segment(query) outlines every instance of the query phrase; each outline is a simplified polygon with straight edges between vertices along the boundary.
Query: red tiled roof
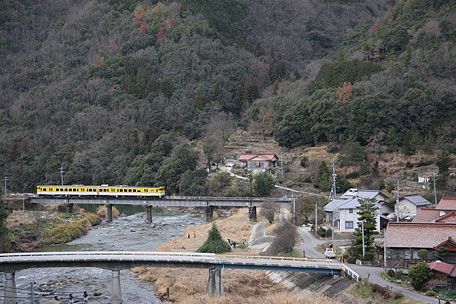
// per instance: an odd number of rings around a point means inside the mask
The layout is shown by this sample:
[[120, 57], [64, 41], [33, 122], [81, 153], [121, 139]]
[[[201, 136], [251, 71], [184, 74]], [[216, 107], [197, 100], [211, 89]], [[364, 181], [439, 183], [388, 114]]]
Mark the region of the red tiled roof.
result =
[[398, 223], [390, 222], [387, 227], [387, 237], [386, 246], [396, 248], [433, 248], [443, 242], [448, 240], [449, 237], [456, 240], [456, 224], [450, 223]]
[[429, 208], [421, 208], [418, 212], [416, 216], [413, 218], [412, 222], [415, 223], [422, 223], [431, 222], [439, 218], [440, 214], [440, 210]]
[[435, 222], [453, 223], [456, 223], [456, 212], [454, 211], [451, 212], [442, 216], [435, 220]]
[[247, 161], [257, 157], [263, 160], [273, 160], [275, 156], [275, 158], [277, 158], [276, 154], [258, 153], [256, 154], [242, 154], [239, 158], [240, 162], [242, 160]]
[[448, 244], [454, 246], [452, 247], [456, 247], [456, 243], [450, 236], [448, 239], [435, 246], [434, 249], [438, 250], [438, 249], [444, 245]]
[[436, 209], [456, 211], [456, 198], [442, 198], [436, 207]]
[[434, 271], [437, 271], [443, 273], [444, 273], [452, 277], [456, 277], [456, 270], [454, 265], [448, 264], [444, 262], [440, 261], [436, 261], [429, 263], [429, 267]]

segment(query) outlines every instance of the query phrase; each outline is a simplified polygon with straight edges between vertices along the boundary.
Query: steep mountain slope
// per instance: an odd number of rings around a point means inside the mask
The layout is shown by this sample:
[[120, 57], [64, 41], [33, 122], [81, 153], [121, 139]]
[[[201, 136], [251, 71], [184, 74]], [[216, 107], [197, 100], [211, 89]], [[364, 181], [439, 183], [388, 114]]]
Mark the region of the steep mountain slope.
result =
[[[206, 162], [223, 157], [223, 145], [236, 126], [250, 129], [264, 136], [273, 134], [280, 145], [288, 147], [330, 141], [341, 143], [351, 141], [413, 152], [425, 141], [435, 140], [440, 146], [456, 150], [454, 122], [455, 84], [455, 2], [414, 0], [393, 2], [380, 0], [362, 1], [258, 1], [228, 0], [221, 2], [205, 0], [159, 1], [82, 0], [78, 1], [33, 0], [25, 1], [1, 1], [0, 20], [0, 158], [1, 173], [8, 176], [12, 191], [32, 191], [37, 183], [58, 183], [58, 169], [62, 163], [66, 171], [65, 183], [160, 184], [168, 186], [171, 192], [184, 191], [180, 177], [204, 183], [204, 173], [196, 168], [200, 160], [194, 147], [199, 141]], [[194, 188], [204, 192], [204, 186]]]

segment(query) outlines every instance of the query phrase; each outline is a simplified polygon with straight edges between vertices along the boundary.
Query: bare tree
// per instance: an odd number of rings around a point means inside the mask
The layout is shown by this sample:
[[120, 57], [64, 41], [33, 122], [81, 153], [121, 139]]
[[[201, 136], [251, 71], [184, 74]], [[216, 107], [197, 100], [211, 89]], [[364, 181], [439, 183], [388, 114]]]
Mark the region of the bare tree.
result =
[[275, 255], [282, 253], [291, 253], [296, 243], [297, 232], [295, 226], [289, 223], [286, 223], [281, 225], [274, 230], [275, 238], [271, 245], [269, 252], [270, 254]]
[[262, 208], [260, 211], [260, 216], [262, 216], [266, 218], [269, 222], [270, 223], [272, 223], [274, 219], [275, 213], [277, 208], [275, 204], [272, 202], [265, 202], [262, 204]]

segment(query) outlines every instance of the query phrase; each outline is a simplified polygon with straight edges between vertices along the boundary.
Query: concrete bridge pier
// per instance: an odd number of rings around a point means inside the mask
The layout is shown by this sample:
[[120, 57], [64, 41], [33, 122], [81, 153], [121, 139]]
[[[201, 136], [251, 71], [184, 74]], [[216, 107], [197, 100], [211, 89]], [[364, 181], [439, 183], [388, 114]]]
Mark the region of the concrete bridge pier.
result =
[[146, 206], [146, 222], [148, 223], [152, 223], [152, 206]]
[[113, 220], [112, 205], [113, 204], [106, 204], [107, 209], [106, 220], [108, 222], [112, 222]]
[[5, 280], [4, 295], [4, 303], [7, 304], [17, 304], [18, 302], [15, 279], [15, 272], [10, 272], [12, 273], [5, 273], [6, 281]]
[[257, 212], [256, 207], [249, 207], [248, 214], [249, 214], [249, 218], [250, 222], [256, 222], [257, 220]]
[[222, 279], [221, 274], [221, 269], [214, 268], [210, 268], [212, 269], [209, 269], [209, 276], [207, 286], [207, 294], [210, 296], [220, 296], [224, 294]]
[[110, 303], [113, 304], [121, 304], [122, 302], [121, 290], [120, 279], [120, 270], [113, 270], [112, 273], [112, 286]]
[[67, 207], [68, 213], [73, 213], [73, 204], [71, 203], [70, 204], [69, 203]]
[[206, 223], [208, 223], [212, 222], [213, 216], [213, 207], [211, 206], [207, 206], [205, 207]]

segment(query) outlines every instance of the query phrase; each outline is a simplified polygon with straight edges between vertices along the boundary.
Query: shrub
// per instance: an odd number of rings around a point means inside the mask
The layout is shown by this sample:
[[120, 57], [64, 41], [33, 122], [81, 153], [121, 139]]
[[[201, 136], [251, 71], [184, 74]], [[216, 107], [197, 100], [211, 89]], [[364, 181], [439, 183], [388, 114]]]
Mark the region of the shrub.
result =
[[394, 277], [395, 275], [395, 271], [392, 269], [388, 269], [387, 271], [387, 275], [391, 277]]
[[308, 162], [308, 158], [305, 156], [303, 156], [300, 161], [300, 166], [304, 168], [307, 167]]
[[424, 294], [427, 296], [431, 296], [432, 297], [437, 295], [437, 293], [433, 291], [428, 291]]
[[391, 293], [391, 297], [394, 299], [398, 299], [403, 297], [403, 296], [402, 292], [398, 291], [394, 291]]
[[428, 251], [425, 249], [420, 249], [418, 252], [418, 257], [419, 257], [423, 260], [425, 260], [428, 256]]
[[101, 217], [100, 217], [97, 215], [92, 213], [88, 213], [84, 215], [85, 219], [87, 219], [93, 227], [101, 223], [102, 221]]
[[326, 235], [326, 229], [322, 227], [319, 227], [317, 231], [317, 235], [320, 237], [325, 237]]
[[409, 269], [409, 276], [410, 282], [414, 289], [417, 290], [422, 290], [425, 284], [432, 276], [432, 271], [429, 267], [427, 263], [418, 263], [417, 265]]
[[215, 223], [214, 221], [212, 227], [209, 233], [208, 238], [203, 245], [199, 248], [198, 248], [197, 252], [208, 253], [218, 253], [231, 252], [231, 246], [224, 240], [222, 238], [219, 232]]

